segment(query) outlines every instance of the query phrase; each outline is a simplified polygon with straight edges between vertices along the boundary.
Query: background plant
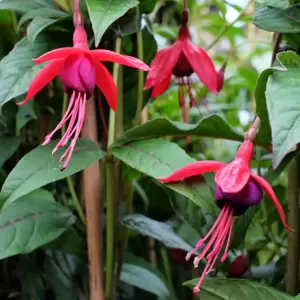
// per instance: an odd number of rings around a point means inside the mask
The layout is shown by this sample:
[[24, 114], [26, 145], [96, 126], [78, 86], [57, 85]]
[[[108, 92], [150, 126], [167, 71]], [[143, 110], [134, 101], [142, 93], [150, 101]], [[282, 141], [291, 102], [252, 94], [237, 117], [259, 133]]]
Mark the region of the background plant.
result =
[[[44, 147], [38, 146], [60, 118], [66, 103], [60, 81], [56, 79], [24, 106], [15, 105], [23, 99], [30, 83], [42, 66], [33, 64], [32, 59], [51, 49], [72, 45], [73, 22], [71, 1], [53, 0], [1, 0], [0, 5], [0, 101], [2, 109], [0, 128], [1, 153], [0, 158], [1, 205], [0, 222], [0, 299], [140, 299], [175, 299], [195, 297], [186, 286], [192, 288], [203, 267], [198, 270], [184, 260], [185, 255], [200, 237], [207, 232], [218, 212], [213, 203], [211, 175], [196, 182], [164, 186], [154, 180], [194, 160], [213, 159], [228, 162], [233, 159], [238, 145], [256, 115], [261, 118], [261, 126], [257, 136], [256, 160], [252, 162], [253, 171], [265, 177], [273, 186], [288, 215], [290, 225], [296, 232], [288, 235], [281, 225], [277, 213], [268, 199], [263, 200], [259, 207], [236, 219], [229, 260], [216, 268], [204, 282], [200, 299], [253, 299], [254, 295], [263, 299], [292, 299], [299, 291], [299, 174], [298, 144], [300, 139], [298, 94], [300, 73], [299, 44], [300, 21], [299, 2], [290, 0], [228, 1], [189, 0], [191, 34], [194, 43], [208, 50], [218, 69], [228, 60], [224, 87], [219, 96], [214, 96], [195, 79], [195, 85], [200, 97], [206, 101], [210, 111], [200, 106], [204, 118], [200, 119], [197, 107], [189, 110], [190, 125], [179, 122], [181, 118], [176, 84], [154, 101], [150, 99], [150, 91], [143, 91], [145, 74], [135, 70], [106, 64], [118, 85], [119, 97], [118, 113], [111, 120], [105, 98], [96, 90], [84, 129], [68, 168], [62, 172], [56, 157], [50, 156], [55, 141]], [[129, 0], [88, 0], [80, 1], [91, 48], [99, 47], [138, 57], [149, 64], [158, 50], [169, 45], [176, 39], [183, 1]], [[187, 134], [190, 138], [189, 150], [185, 152]]]

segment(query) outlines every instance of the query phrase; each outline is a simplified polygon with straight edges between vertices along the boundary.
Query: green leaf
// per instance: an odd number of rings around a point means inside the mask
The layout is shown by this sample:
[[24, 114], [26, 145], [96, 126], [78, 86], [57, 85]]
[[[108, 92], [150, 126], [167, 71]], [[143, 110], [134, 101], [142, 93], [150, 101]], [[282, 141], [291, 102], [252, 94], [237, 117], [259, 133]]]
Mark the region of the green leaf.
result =
[[[170, 120], [164, 117], [155, 119], [127, 131], [111, 146], [114, 147], [136, 140], [156, 137], [175, 136], [187, 136], [185, 135], [204, 137], [226, 139], [240, 141], [244, 141], [244, 134], [238, 132], [231, 127], [226, 123], [224, 119], [217, 115], [212, 115], [202, 119], [199, 123], [195, 124], [191, 124], [176, 122]], [[258, 135], [256, 142], [257, 144], [261, 144], [266, 147], [268, 144], [264, 143], [262, 138]]]
[[48, 243], [60, 236], [75, 221], [75, 217], [70, 211], [59, 204], [48, 201], [42, 201], [39, 199], [19, 199], [0, 212], [0, 237], [1, 241], [0, 248], [0, 259], [19, 254], [28, 253], [43, 245]]
[[24, 196], [18, 199], [34, 199], [42, 201], [45, 201], [56, 202], [55, 198], [54, 197], [53, 193], [52, 193], [45, 189], [37, 189]]
[[[200, 299], [215, 300], [249, 300], [258, 299], [269, 300], [273, 299], [280, 300], [290, 300], [294, 298], [284, 293], [273, 288], [260, 283], [248, 280], [236, 279], [228, 279], [206, 278], [201, 286], [201, 290], [197, 295]], [[193, 289], [197, 283], [199, 279], [194, 279], [184, 283], [183, 285]]]
[[81, 262], [78, 258], [58, 252], [54, 251], [47, 251], [45, 261], [45, 274], [46, 280], [49, 285], [53, 291], [55, 295], [55, 300], [75, 300], [79, 299], [78, 292], [79, 292], [79, 288], [75, 281]]
[[290, 5], [289, 0], [258, 0], [257, 3], [267, 6], [270, 6], [282, 9], [285, 9], [289, 7]]
[[53, 2], [54, 1], [40, 0], [3, 0], [1, 1], [0, 2], [0, 10], [10, 10], [22, 12], [26, 13], [27, 12], [31, 10], [43, 7], [54, 7]]
[[18, 26], [18, 30], [26, 21], [36, 18], [34, 17], [51, 18], [58, 18], [68, 16], [68, 14], [64, 12], [57, 9], [42, 7], [43, 8], [39, 8], [28, 11], [27, 13], [23, 15], [19, 21]]
[[[112, 148], [113, 155], [133, 168], [150, 176], [156, 178], [168, 176], [176, 170], [186, 165], [195, 161], [195, 160], [188, 156], [177, 144], [161, 139], [150, 139], [148, 140], [142, 140], [128, 143], [122, 146]], [[216, 207], [213, 201], [209, 201], [205, 198], [206, 192], [204, 194], [204, 189], [202, 184], [194, 181], [187, 180], [184, 182], [173, 183], [166, 186], [184, 195], [190, 199], [204, 210], [212, 214], [216, 211]]]
[[296, 300], [300, 300], [300, 294], [299, 294], [293, 299]]
[[[36, 114], [35, 109], [34, 101], [29, 101], [23, 105], [19, 105], [16, 117], [16, 129], [20, 130], [21, 129], [29, 122], [32, 120], [37, 120], [38, 118]], [[17, 102], [25, 100], [20, 95], [20, 97], [16, 97], [15, 101]]]
[[154, 10], [155, 6], [158, 1], [159, 0], [139, 0], [139, 4], [140, 14], [149, 14]]
[[23, 299], [42, 300], [44, 300], [45, 290], [42, 277], [42, 273], [34, 263], [30, 261], [27, 257], [23, 256], [20, 256], [20, 261], [18, 265], [18, 267], [20, 275], [20, 280], [22, 288]]
[[42, 17], [35, 17], [30, 23], [28, 27], [27, 28], [27, 36], [29, 43], [34, 43], [37, 37], [44, 29], [53, 24], [54, 24], [62, 19], [53, 19]]
[[120, 280], [128, 284], [141, 289], [149, 292], [159, 297], [159, 299], [169, 299], [169, 292], [165, 281], [160, 273], [157, 268], [154, 268], [150, 263], [143, 259], [130, 254], [125, 257], [125, 262], [122, 267], [122, 271], [120, 276]]
[[264, 143], [266, 143], [270, 144], [271, 138], [271, 130], [267, 108], [265, 93], [267, 82], [269, 75], [273, 72], [273, 68], [268, 68], [261, 73], [258, 79], [255, 91], [256, 107], [256, 112], [260, 119], [260, 123], [259, 133]]
[[134, 7], [138, 4], [138, 0], [108, 0], [110, 1], [104, 0], [86, 0], [87, 5], [93, 29], [95, 38], [95, 46], [98, 46], [102, 37], [104, 33], [111, 24], [126, 13], [130, 9]]
[[12, 137], [2, 136], [0, 138], [1, 149], [0, 147], [0, 167], [2, 167], [5, 162], [16, 152], [19, 147], [21, 142], [21, 138], [16, 137]]
[[54, 250], [80, 258], [85, 258], [86, 253], [85, 246], [85, 242], [78, 234], [74, 228], [70, 227], [60, 236], [57, 239], [46, 245], [42, 248], [47, 249]]
[[0, 108], [8, 101], [27, 92], [29, 86], [31, 82], [39, 71], [42, 69], [43, 65], [37, 65], [33, 63], [32, 59], [37, 57], [49, 50], [49, 45], [50, 45], [48, 37], [44, 36], [39, 36], [33, 45], [29, 43], [27, 37], [24, 38], [17, 43], [9, 54], [0, 61]]
[[100, 159], [104, 156], [104, 152], [101, 151], [96, 144], [89, 140], [79, 139], [77, 143], [70, 162], [67, 168], [62, 172], [60, 168], [59, 157], [63, 153], [63, 149], [60, 149], [56, 155], [52, 157], [51, 152], [57, 143], [57, 141], [53, 141], [45, 146], [38, 146], [37, 148], [25, 155], [11, 172], [3, 185], [1, 193], [7, 198], [5, 206], [22, 196], [27, 194], [34, 190], [39, 188], [47, 184], [64, 178], [80, 171], [87, 167], [94, 162]]
[[286, 33], [295, 33], [300, 32], [300, 5], [295, 5], [283, 10], [279, 8], [269, 6], [257, 5], [253, 21], [256, 26], [267, 31]]
[[159, 241], [169, 248], [173, 248], [180, 249], [184, 250], [188, 252], [192, 250], [193, 248], [176, 234], [173, 230], [171, 226], [167, 224], [162, 222], [156, 221], [145, 216], [140, 214], [133, 214], [128, 216], [123, 219], [123, 224], [127, 227], [138, 232], [143, 235], [151, 237]]
[[300, 142], [299, 132], [300, 128], [300, 112], [298, 108], [298, 99], [300, 79], [300, 58], [295, 52], [282, 52], [277, 56], [282, 66], [281, 68], [277, 68], [269, 75], [265, 92], [270, 123], [272, 131], [273, 157], [273, 165], [275, 169], [285, 156], [291, 149], [295, 145]]

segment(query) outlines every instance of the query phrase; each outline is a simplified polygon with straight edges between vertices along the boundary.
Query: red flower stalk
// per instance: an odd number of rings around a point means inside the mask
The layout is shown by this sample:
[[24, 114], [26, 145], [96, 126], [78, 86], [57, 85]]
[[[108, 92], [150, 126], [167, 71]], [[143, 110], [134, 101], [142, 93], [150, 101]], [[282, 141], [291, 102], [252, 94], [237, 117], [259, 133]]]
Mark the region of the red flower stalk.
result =
[[46, 136], [42, 145], [48, 144], [54, 135], [62, 126], [68, 122], [67, 130], [54, 149], [52, 153], [54, 155], [59, 147], [63, 147], [72, 139], [70, 145], [59, 160], [63, 163], [62, 169], [66, 168], [71, 158], [77, 140], [80, 134], [83, 125], [85, 114], [85, 105], [87, 100], [93, 93], [96, 84], [104, 95], [110, 108], [115, 111], [117, 107], [117, 89], [112, 76], [102, 62], [108, 61], [147, 71], [151, 70], [148, 66], [138, 59], [130, 56], [120, 54], [107, 50], [90, 50], [88, 47], [88, 40], [87, 35], [82, 25], [82, 19], [80, 11], [76, 10], [74, 13], [74, 20], [75, 30], [73, 36], [73, 47], [60, 48], [46, 53], [33, 61], [38, 64], [50, 61], [36, 76], [31, 83], [26, 97], [24, 101], [19, 103], [20, 105], [24, 104], [28, 101], [55, 77], [59, 75], [64, 87], [65, 92], [70, 96], [68, 107], [62, 119], [56, 127], [50, 134]]
[[158, 52], [150, 65], [152, 69], [148, 74], [145, 87], [146, 89], [153, 88], [151, 96], [154, 99], [166, 91], [170, 85], [172, 74], [176, 77], [179, 87], [178, 96], [179, 100], [179, 104], [182, 109], [182, 115], [184, 122], [187, 122], [187, 114], [185, 106], [185, 93], [188, 95], [190, 103], [190, 107], [194, 106], [198, 107], [195, 97], [190, 76], [195, 72], [202, 83], [211, 91], [216, 94], [218, 94], [222, 87], [218, 85], [218, 74], [211, 59], [205, 50], [193, 44], [190, 38], [188, 23], [189, 12], [187, 8], [185, 7], [182, 13], [182, 22], [177, 40], [174, 44], [167, 48], [163, 49]]
[[196, 268], [201, 260], [206, 257], [207, 263], [198, 283], [194, 289], [194, 293], [198, 293], [205, 276], [212, 270], [223, 247], [226, 243], [225, 250], [221, 259], [221, 263], [227, 258], [233, 227], [234, 217], [245, 213], [250, 206], [255, 206], [259, 204], [263, 197], [263, 190], [271, 198], [279, 214], [284, 227], [289, 231], [293, 231], [287, 224], [284, 211], [270, 184], [263, 178], [252, 173], [250, 166], [254, 151], [253, 141], [255, 137], [259, 119], [257, 120], [250, 129], [239, 149], [234, 160], [227, 164], [217, 161], [201, 161], [192, 163], [176, 171], [168, 177], [158, 179], [165, 183], [182, 180], [189, 177], [210, 172], [216, 172], [215, 179], [216, 184], [215, 195], [216, 204], [222, 210], [213, 226], [209, 231], [204, 238], [200, 239], [193, 250], [186, 257], [187, 261], [206, 241], [206, 244], [200, 255], [194, 259], [194, 264]]

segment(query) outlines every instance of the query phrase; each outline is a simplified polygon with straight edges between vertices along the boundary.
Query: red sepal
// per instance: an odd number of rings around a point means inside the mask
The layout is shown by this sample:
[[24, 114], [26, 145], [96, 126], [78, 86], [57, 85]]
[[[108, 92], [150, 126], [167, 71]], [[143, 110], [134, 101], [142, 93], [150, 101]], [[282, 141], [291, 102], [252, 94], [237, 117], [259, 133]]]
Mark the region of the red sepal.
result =
[[100, 62], [98, 61], [94, 61], [94, 63], [96, 71], [96, 84], [104, 95], [109, 106], [112, 110], [116, 111], [118, 99], [117, 88], [112, 76], [105, 66]]
[[61, 48], [55, 49], [46, 53], [35, 59], [32, 60], [37, 64], [40, 64], [47, 61], [56, 59], [65, 58], [72, 54], [77, 55], [81, 55], [85, 53], [87, 53], [88, 52], [79, 48], [67, 47], [63, 48]]
[[211, 59], [205, 50], [195, 45], [188, 39], [182, 42], [184, 46], [183, 51], [190, 64], [202, 83], [213, 93], [218, 94], [218, 85], [217, 72], [213, 63]]
[[18, 103], [18, 105], [22, 105], [29, 101], [33, 96], [34, 96], [44, 87], [55, 77], [60, 73], [63, 67], [65, 59], [58, 59], [53, 61], [52, 61], [44, 67], [42, 69], [35, 77], [32, 81], [29, 87], [28, 92], [24, 101]]
[[90, 55], [92, 56], [94, 60], [106, 61], [113, 62], [135, 68], [145, 71], [148, 71], [152, 69], [146, 64], [140, 60], [134, 57], [129, 56], [120, 54], [109, 50], [101, 50], [95, 49], [97, 50], [93, 50], [89, 51]]
[[168, 182], [177, 181], [190, 177], [210, 172], [216, 172], [220, 167], [224, 166], [224, 163], [216, 161], [198, 161], [187, 165], [181, 168], [173, 173], [169, 176], [164, 178], [158, 178], [161, 182], [168, 183]]
[[289, 232], [294, 232], [294, 230], [289, 227], [287, 223], [285, 213], [283, 208], [280, 202], [276, 196], [273, 190], [271, 185], [263, 178], [257, 175], [251, 174], [252, 178], [257, 182], [269, 197], [270, 197], [274, 204], [278, 212], [282, 223], [286, 230], [291, 231]]
[[223, 192], [228, 193], [236, 193], [240, 191], [247, 183], [249, 180], [251, 171], [249, 167], [245, 162], [244, 160], [240, 159], [235, 159], [230, 163], [226, 165], [218, 170], [215, 176], [215, 181], [221, 188]]

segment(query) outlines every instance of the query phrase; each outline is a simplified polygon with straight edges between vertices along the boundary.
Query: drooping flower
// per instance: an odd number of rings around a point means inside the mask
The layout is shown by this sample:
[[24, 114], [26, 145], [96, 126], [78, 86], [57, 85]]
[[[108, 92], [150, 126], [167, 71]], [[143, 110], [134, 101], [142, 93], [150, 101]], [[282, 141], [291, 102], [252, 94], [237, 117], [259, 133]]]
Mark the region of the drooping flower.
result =
[[[93, 93], [96, 84], [104, 95], [110, 108], [115, 111], [117, 107], [117, 89], [112, 76], [102, 62], [113, 62], [146, 71], [151, 70], [148, 66], [138, 59], [130, 56], [124, 55], [107, 50], [90, 50], [88, 47], [88, 41], [86, 32], [81, 24], [76, 24], [73, 36], [73, 47], [60, 48], [46, 53], [33, 61], [38, 64], [50, 61], [36, 76], [31, 83], [26, 97], [24, 101], [19, 103], [20, 105], [24, 104], [28, 101], [55, 77], [59, 75], [64, 87], [65, 92], [71, 97], [66, 111], [62, 119], [56, 127], [50, 134], [46, 136], [42, 145], [48, 144], [54, 135], [62, 126], [68, 122], [67, 130], [54, 149], [52, 153], [54, 155], [59, 147], [63, 147], [72, 139], [70, 145], [60, 158], [60, 160], [63, 164], [61, 169], [65, 169], [71, 158], [77, 140], [80, 134], [83, 125], [85, 114], [85, 106], [86, 102]], [[74, 18], [77, 23], [80, 15], [75, 13]]]
[[216, 184], [215, 193], [216, 204], [221, 210], [219, 215], [213, 226], [209, 231], [204, 238], [200, 239], [193, 250], [186, 257], [187, 261], [193, 255], [206, 243], [200, 255], [194, 258], [194, 264], [196, 268], [203, 258], [207, 258], [207, 263], [199, 280], [194, 289], [194, 293], [198, 293], [201, 285], [206, 275], [213, 269], [223, 247], [225, 244], [225, 249], [220, 261], [222, 262], [227, 259], [233, 227], [234, 217], [244, 214], [249, 207], [258, 205], [263, 197], [263, 191], [270, 197], [276, 207], [284, 227], [289, 231], [293, 231], [287, 224], [285, 214], [283, 209], [271, 186], [263, 177], [253, 174], [250, 168], [250, 164], [253, 156], [254, 148], [253, 141], [255, 137], [259, 119], [257, 120], [249, 131], [244, 141], [238, 149], [235, 159], [231, 162], [227, 164], [217, 161], [200, 161], [192, 163], [176, 171], [168, 177], [158, 179], [162, 182], [167, 183], [182, 180], [186, 178], [209, 172], [216, 172], [215, 179]]
[[243, 255], [239, 255], [232, 261], [229, 267], [228, 273], [227, 276], [229, 278], [238, 278], [245, 274], [249, 269], [249, 262], [250, 260], [248, 256]]
[[190, 102], [190, 107], [194, 106], [198, 107], [195, 93], [190, 76], [195, 72], [199, 79], [213, 94], [218, 94], [223, 85], [219, 85], [218, 73], [211, 59], [205, 50], [197, 46], [191, 42], [188, 23], [189, 12], [187, 8], [183, 9], [181, 27], [180, 27], [177, 41], [169, 47], [161, 50], [157, 53], [150, 66], [152, 69], [148, 74], [145, 87], [146, 89], [153, 88], [151, 97], [155, 98], [164, 93], [168, 88], [171, 82], [172, 74], [176, 77], [179, 88], [178, 93], [179, 104], [182, 110], [182, 117], [185, 123], [187, 121], [187, 113], [185, 105], [185, 94], [187, 94]]

